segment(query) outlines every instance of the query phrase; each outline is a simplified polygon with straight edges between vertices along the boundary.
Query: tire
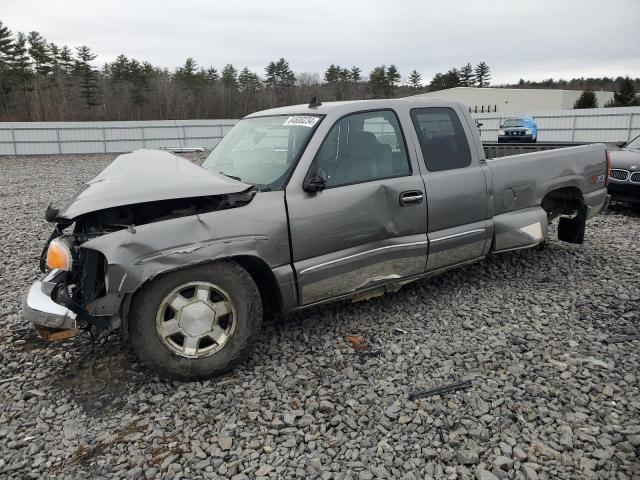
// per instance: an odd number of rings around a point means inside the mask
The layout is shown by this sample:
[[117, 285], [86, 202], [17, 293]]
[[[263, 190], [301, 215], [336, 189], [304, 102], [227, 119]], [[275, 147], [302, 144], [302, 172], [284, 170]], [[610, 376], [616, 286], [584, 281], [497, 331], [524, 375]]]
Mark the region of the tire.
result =
[[[129, 322], [130, 341], [134, 350], [143, 362], [164, 376], [184, 380], [206, 379], [229, 372], [245, 360], [251, 351], [262, 322], [262, 305], [259, 291], [251, 276], [239, 265], [232, 261], [222, 261], [170, 272], [159, 276], [141, 288], [132, 299]], [[192, 288], [193, 296], [187, 297]]]

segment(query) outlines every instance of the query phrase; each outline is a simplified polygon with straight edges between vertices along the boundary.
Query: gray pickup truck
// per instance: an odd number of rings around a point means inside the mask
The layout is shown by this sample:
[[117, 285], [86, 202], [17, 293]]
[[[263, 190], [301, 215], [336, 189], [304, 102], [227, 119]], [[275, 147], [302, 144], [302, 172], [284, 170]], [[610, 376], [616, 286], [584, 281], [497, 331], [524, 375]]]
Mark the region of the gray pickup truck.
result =
[[486, 160], [480, 139], [466, 107], [454, 101], [399, 99], [297, 105], [255, 113], [238, 122], [200, 166], [167, 152], [143, 150], [119, 156], [61, 209], [48, 208], [46, 218], [56, 226], [42, 253], [41, 269], [49, 274], [31, 287], [24, 304], [24, 314], [46, 339], [67, 338], [86, 328], [120, 330], [142, 359], [165, 375], [180, 378], [204, 378], [230, 370], [247, 356], [257, 335], [266, 309], [283, 314], [342, 299], [362, 300], [397, 289], [406, 283], [481, 259], [489, 254], [532, 247], [546, 240], [549, 222], [559, 216], [558, 237], [574, 244], [583, 242], [586, 220], [607, 206], [607, 153], [602, 143]]

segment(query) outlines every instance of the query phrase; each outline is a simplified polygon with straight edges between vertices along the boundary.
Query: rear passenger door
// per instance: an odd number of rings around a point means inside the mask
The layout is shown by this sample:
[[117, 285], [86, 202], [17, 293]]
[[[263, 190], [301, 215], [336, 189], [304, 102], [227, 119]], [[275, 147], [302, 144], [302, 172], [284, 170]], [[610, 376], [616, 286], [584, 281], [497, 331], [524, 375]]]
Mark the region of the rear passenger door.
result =
[[424, 186], [417, 167], [417, 156], [408, 149], [396, 113], [391, 110], [376, 110], [351, 114], [338, 119], [326, 133], [313, 161], [324, 172], [326, 189], [313, 193], [305, 192], [299, 182], [290, 182], [286, 190], [294, 268], [297, 276], [300, 303], [306, 305], [341, 296], [396, 279], [424, 273], [428, 249], [426, 204], [424, 200]]
[[487, 189], [483, 167], [471, 153], [471, 133], [467, 124], [462, 122], [458, 110], [451, 107], [429, 107], [411, 109], [411, 117], [418, 139], [423, 160], [426, 170], [423, 174], [428, 206], [428, 235], [430, 243], [427, 271], [432, 271], [473, 260], [484, 255], [486, 244], [491, 234], [491, 224], [487, 220]]

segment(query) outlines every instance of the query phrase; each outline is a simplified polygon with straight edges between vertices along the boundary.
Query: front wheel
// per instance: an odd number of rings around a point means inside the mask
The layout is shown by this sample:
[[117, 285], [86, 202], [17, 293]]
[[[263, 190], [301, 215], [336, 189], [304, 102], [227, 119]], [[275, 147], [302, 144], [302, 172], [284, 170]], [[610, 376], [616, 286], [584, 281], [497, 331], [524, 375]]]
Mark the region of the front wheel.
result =
[[133, 298], [130, 313], [130, 338], [134, 349], [143, 362], [168, 377], [183, 379], [203, 379], [228, 372], [243, 361], [249, 354], [262, 322], [262, 307], [259, 291], [250, 275], [239, 265], [231, 261], [222, 261], [163, 274], [144, 286]]

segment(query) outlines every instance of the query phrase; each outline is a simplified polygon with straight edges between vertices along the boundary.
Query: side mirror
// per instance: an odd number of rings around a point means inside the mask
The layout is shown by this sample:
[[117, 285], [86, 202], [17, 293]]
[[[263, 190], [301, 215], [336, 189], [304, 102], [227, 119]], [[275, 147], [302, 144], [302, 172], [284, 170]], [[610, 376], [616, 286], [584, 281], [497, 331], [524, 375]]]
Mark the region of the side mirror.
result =
[[628, 143], [624, 141], [619, 141], [621, 142], [616, 142], [615, 144], [618, 148], [622, 148]]
[[317, 164], [314, 160], [303, 182], [303, 191], [310, 193], [315, 193], [324, 190], [326, 186], [327, 175]]

